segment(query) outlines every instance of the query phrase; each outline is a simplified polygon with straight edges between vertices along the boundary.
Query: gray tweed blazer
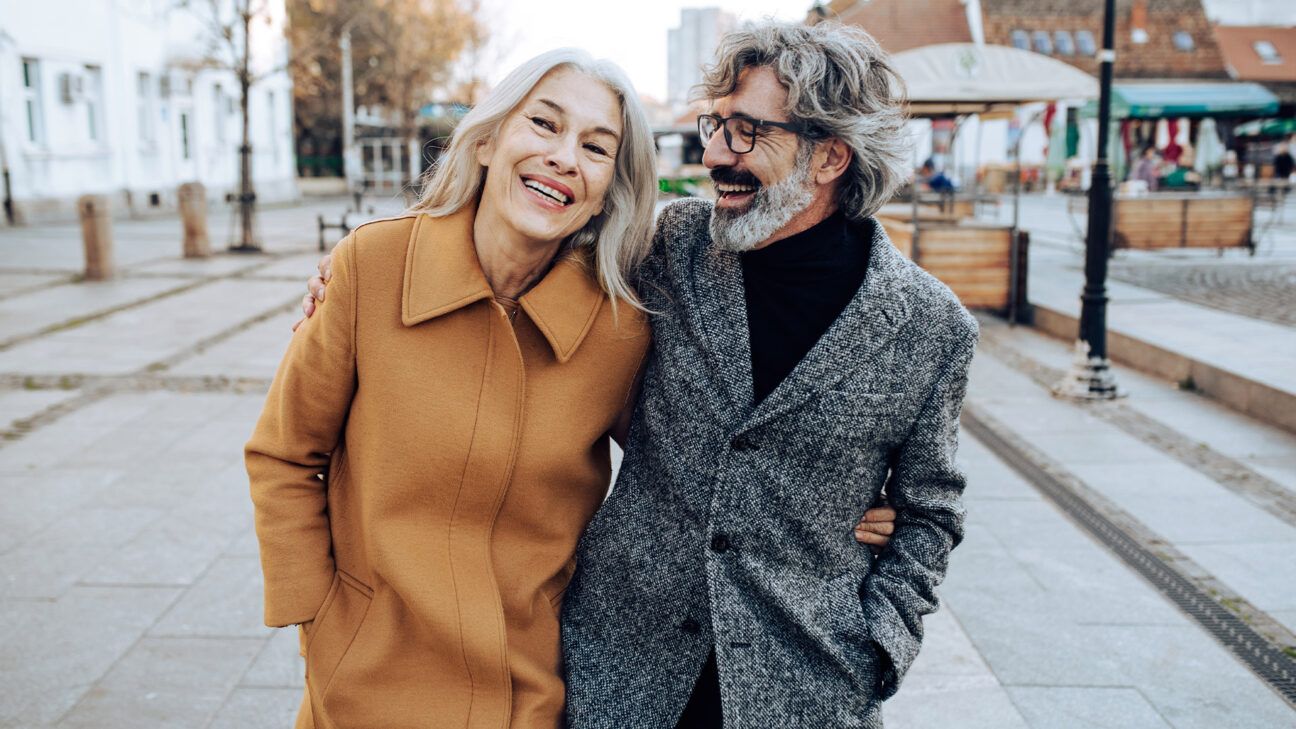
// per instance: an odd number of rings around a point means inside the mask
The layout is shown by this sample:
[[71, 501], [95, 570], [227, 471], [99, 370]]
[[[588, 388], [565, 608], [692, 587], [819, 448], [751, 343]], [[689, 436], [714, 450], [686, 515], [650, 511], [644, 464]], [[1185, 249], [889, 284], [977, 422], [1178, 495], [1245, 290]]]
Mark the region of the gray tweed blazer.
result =
[[[672, 728], [712, 647], [716, 650], [726, 728], [815, 727], [881, 727], [880, 702], [894, 693], [920, 648], [923, 616], [937, 610], [936, 589], [962, 533], [964, 479], [954, 465], [958, 419], [977, 334], [975, 321], [946, 287], [899, 254], [872, 220], [871, 258], [864, 284], [828, 331], [776, 390], [754, 408], [745, 303], [739, 256], [713, 250], [708, 233], [710, 202], [685, 199], [664, 210], [639, 290], [653, 311], [654, 344], [616, 487], [585, 532], [578, 553], [578, 568], [566, 594], [562, 625], [570, 728]], [[853, 540], [852, 526], [884, 488], [900, 513], [891, 545], [877, 557]]]

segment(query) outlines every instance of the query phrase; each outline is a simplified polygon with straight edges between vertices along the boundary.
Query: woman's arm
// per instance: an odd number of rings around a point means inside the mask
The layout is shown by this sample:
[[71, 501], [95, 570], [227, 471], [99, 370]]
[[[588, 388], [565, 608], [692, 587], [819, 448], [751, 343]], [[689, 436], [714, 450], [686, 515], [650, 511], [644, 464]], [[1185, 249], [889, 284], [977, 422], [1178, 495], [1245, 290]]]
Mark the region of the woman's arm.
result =
[[311, 621], [325, 597], [334, 575], [325, 481], [331, 454], [337, 446], [356, 386], [355, 344], [356, 288], [354, 233], [335, 248], [329, 292], [331, 302], [295, 332], [275, 378], [256, 428], [245, 449], [265, 586], [265, 623], [276, 627]]

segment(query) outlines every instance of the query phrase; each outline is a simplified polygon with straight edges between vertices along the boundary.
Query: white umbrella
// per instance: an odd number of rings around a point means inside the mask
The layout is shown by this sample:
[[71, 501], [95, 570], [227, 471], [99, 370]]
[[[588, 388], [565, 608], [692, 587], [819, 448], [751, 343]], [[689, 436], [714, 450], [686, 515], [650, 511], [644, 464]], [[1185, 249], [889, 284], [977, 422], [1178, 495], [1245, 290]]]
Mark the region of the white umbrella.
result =
[[1222, 164], [1226, 151], [1224, 146], [1217, 132], [1215, 120], [1209, 117], [1202, 120], [1196, 144], [1194, 166], [1195, 171], [1204, 175]]
[[1066, 115], [1064, 109], [1054, 116], [1051, 132], [1049, 136], [1048, 151], [1046, 162], [1046, 168], [1051, 179], [1056, 180], [1061, 179], [1065, 171], [1067, 158], [1066, 153]]

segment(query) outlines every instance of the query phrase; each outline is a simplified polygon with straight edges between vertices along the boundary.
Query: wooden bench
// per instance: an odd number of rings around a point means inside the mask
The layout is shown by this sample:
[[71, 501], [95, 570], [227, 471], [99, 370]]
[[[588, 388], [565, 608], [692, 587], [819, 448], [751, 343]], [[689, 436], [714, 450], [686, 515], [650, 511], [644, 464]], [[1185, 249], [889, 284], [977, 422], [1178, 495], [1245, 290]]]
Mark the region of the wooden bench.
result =
[[1251, 196], [1159, 193], [1142, 196], [1116, 195], [1113, 220], [1113, 248], [1143, 250], [1174, 248], [1248, 248], [1254, 256], [1253, 223], [1254, 200]]
[[1026, 310], [1026, 287], [1028, 235], [1022, 231], [1018, 231], [1017, 266], [1012, 266], [1013, 246], [1011, 227], [966, 220], [955, 223], [920, 221], [916, 231], [912, 220], [879, 214], [878, 220], [898, 250], [947, 285], [968, 308], [992, 310], [1013, 319]]

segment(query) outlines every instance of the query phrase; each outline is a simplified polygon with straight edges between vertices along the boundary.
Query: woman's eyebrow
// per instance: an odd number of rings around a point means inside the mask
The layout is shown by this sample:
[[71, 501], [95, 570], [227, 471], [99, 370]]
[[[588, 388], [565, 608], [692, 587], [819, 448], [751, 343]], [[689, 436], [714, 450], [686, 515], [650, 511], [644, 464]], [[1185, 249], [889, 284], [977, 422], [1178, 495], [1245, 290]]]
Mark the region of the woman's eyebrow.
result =
[[[537, 98], [538, 102], [548, 107], [555, 113], [561, 116], [566, 116], [566, 110], [559, 104], [549, 99], [543, 98]], [[612, 129], [602, 126], [596, 126], [592, 131], [596, 133], [607, 135], [612, 137], [619, 143], [620, 139], [620, 135]]]

